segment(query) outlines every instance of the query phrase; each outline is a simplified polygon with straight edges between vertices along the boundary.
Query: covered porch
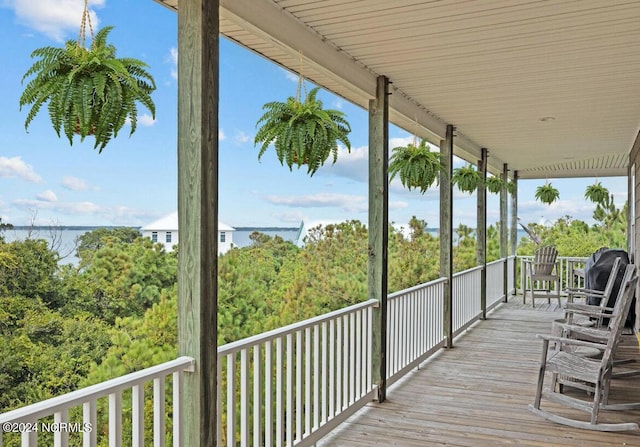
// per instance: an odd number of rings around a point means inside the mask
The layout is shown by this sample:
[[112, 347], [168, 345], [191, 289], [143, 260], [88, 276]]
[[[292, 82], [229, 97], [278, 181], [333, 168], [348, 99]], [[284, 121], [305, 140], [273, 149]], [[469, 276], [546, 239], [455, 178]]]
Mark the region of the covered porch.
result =
[[[238, 439], [241, 445], [264, 445], [309, 445], [318, 441], [352, 412], [376, 399], [381, 407], [386, 404], [386, 392], [399, 371], [407, 372], [425, 359], [419, 357], [444, 346], [455, 348], [454, 337], [475, 320], [482, 320], [493, 305], [492, 297], [510, 295], [508, 257], [515, 255], [518, 204], [517, 180], [571, 177], [628, 176], [628, 252], [637, 259], [636, 233], [640, 114], [640, 83], [634, 73], [640, 65], [639, 5], [625, 2], [472, 2], [457, 0], [433, 2], [387, 1], [277, 0], [192, 1], [158, 0], [179, 13], [179, 223], [189, 234], [180, 250], [182, 265], [179, 278], [180, 353], [195, 358], [196, 373], [185, 375], [185, 394], [199, 400], [185, 400], [185, 445], [212, 445], [215, 439]], [[235, 346], [223, 359], [209, 354], [216, 337], [215, 242], [210, 239], [217, 222], [217, 156], [218, 38], [221, 34], [297, 73], [303, 59], [305, 77], [369, 111], [369, 245], [368, 296], [372, 308], [343, 318], [341, 330], [351, 329], [350, 339], [333, 339], [321, 321], [271, 341], [253, 340], [254, 345]], [[418, 312], [411, 308], [395, 308], [386, 283], [388, 212], [388, 128], [390, 121], [439, 147], [447, 171], [440, 178], [440, 274], [438, 307], [421, 326], [409, 322]], [[509, 218], [506, 186], [500, 192], [500, 243], [502, 263], [495, 277], [486, 261], [486, 205], [481, 188], [477, 196], [478, 267], [469, 289], [457, 289], [452, 266], [452, 233], [453, 193], [450, 181], [454, 154], [488, 173], [516, 183]], [[396, 354], [414, 328], [434, 330], [435, 344], [426, 344], [417, 358]], [[307, 368], [331, 363], [331, 346], [343, 346], [349, 354], [328, 370], [344, 370], [340, 385], [319, 370], [309, 374]], [[275, 386], [269, 379], [255, 389], [250, 379], [263, 373], [248, 368], [264, 355], [269, 362], [263, 372], [275, 371]], [[261, 406], [251, 401], [262, 394], [277, 396], [264, 407], [264, 418], [275, 431], [251, 428], [263, 415], [249, 415]], [[225, 391], [215, 388], [224, 380], [226, 367], [239, 362], [240, 369], [225, 376], [239, 382]], [[221, 419], [222, 402], [238, 410]], [[451, 370], [464, 378], [465, 363]], [[238, 404], [224, 399], [238, 394]], [[295, 389], [310, 376], [311, 384]], [[452, 388], [450, 399], [462, 399]], [[362, 376], [349, 371], [371, 371]], [[290, 413], [286, 408], [306, 410]]]
[[[181, 235], [179, 286], [179, 359], [148, 371], [104, 383], [56, 400], [2, 415], [0, 421], [30, 423], [46, 416], [66, 423], [71, 406], [80, 406], [83, 420], [96, 427], [98, 400], [107, 400], [109, 440], [122, 438], [122, 391], [130, 392], [133, 445], [144, 445], [144, 421], [153, 418], [155, 445], [164, 446], [169, 431], [175, 446], [252, 445], [413, 445], [446, 444], [476, 446], [504, 444], [533, 445], [634, 445], [640, 443], [637, 433], [592, 433], [547, 423], [526, 410], [531, 401], [540, 346], [534, 334], [547, 332], [559, 313], [543, 307], [533, 310], [507, 302], [514, 291], [517, 191], [512, 200], [512, 220], [507, 219], [507, 191], [501, 193], [501, 259], [492, 265], [481, 259], [477, 268], [454, 275], [451, 262], [452, 189], [445, 180], [441, 187], [441, 279], [398, 294], [387, 295], [386, 270], [388, 125], [390, 121], [438, 145], [450, 161], [454, 154], [506, 179], [625, 175], [629, 177], [629, 252], [637, 259], [636, 233], [639, 156], [640, 81], [636, 73], [640, 63], [640, 5], [621, 1], [556, 3], [445, 1], [441, 2], [296, 0], [157, 0], [179, 13], [179, 207]], [[370, 243], [369, 300], [353, 308], [218, 348], [216, 356], [217, 254], [218, 189], [217, 172], [218, 37], [221, 33], [295, 72], [303, 53], [308, 78], [370, 111]], [[634, 380], [616, 382], [614, 393], [640, 402]], [[164, 423], [170, 383], [174, 418], [170, 430]], [[23, 446], [36, 445], [40, 433], [22, 432]], [[478, 203], [478, 230], [486, 224], [486, 204]], [[87, 447], [99, 443], [95, 430], [82, 435]], [[55, 445], [68, 446], [68, 438], [58, 432]], [[145, 398], [152, 402], [153, 416], [145, 411]], [[630, 342], [624, 347], [637, 356], [637, 346]], [[638, 418], [640, 413], [626, 413], [618, 417]]]
[[[366, 446], [373, 445], [422, 446], [449, 445], [473, 447], [491, 445], [552, 446], [628, 446], [640, 444], [640, 432], [609, 433], [580, 430], [556, 424], [542, 419], [530, 412], [527, 407], [533, 400], [542, 342], [536, 338], [536, 333], [548, 333], [553, 319], [561, 318], [562, 312], [554, 304], [533, 309], [528, 305], [522, 305], [522, 296], [511, 296], [509, 301], [490, 313], [487, 320], [475, 325], [455, 340], [455, 348], [441, 351], [388, 389], [385, 404], [371, 403], [340, 426], [317, 445], [322, 446]], [[614, 380], [613, 397], [616, 401], [640, 401], [640, 378]], [[640, 421], [640, 411], [602, 413], [604, 422]], [[620, 356], [640, 360], [638, 346], [634, 335], [627, 335]], [[576, 411], [563, 413], [584, 419], [587, 414]]]

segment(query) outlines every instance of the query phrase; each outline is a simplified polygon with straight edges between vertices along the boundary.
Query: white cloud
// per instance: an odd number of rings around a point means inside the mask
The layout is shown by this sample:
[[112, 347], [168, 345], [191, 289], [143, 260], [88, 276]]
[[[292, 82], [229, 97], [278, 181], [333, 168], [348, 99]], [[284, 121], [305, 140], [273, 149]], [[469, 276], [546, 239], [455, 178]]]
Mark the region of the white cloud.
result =
[[178, 57], [178, 49], [174, 47], [173, 47], [169, 49], [169, 54], [167, 59], [171, 66], [170, 70], [170, 74], [172, 78], [177, 79], [178, 75], [177, 69]]
[[42, 178], [34, 171], [32, 166], [24, 162], [19, 156], [10, 158], [4, 157], [0, 157], [0, 178], [20, 178], [29, 182], [36, 183], [42, 182]]
[[251, 140], [251, 137], [244, 132], [242, 131], [238, 131], [233, 139], [237, 142], [235, 143], [243, 144]]
[[51, 190], [47, 190], [35, 196], [39, 199], [39, 200], [47, 202], [57, 202], [58, 200], [57, 195]]
[[265, 197], [268, 202], [277, 205], [292, 207], [310, 208], [317, 207], [336, 207], [348, 212], [366, 212], [368, 208], [368, 198], [365, 196], [341, 194], [334, 194], [322, 193], [320, 194], [298, 196], [277, 196], [273, 195]]
[[146, 127], [150, 127], [154, 125], [156, 121], [150, 114], [143, 114], [138, 117], [138, 123], [143, 126]]
[[222, 141], [226, 139], [226, 135], [225, 135], [223, 130], [221, 129], [219, 129], [218, 138], [219, 141]]
[[[44, 34], [53, 39], [59, 41], [63, 41], [71, 35], [75, 38], [79, 29], [84, 4], [82, 0], [9, 0], [4, 2], [9, 8], [13, 9], [19, 21], [29, 27]], [[90, 9], [89, 12], [92, 25], [94, 30], [98, 28], [99, 22], [95, 11]], [[88, 3], [89, 8], [98, 8], [104, 6], [106, 0], [89, 0]]]
[[299, 76], [298, 74], [283, 68], [281, 68], [284, 74], [287, 79], [293, 82], [298, 82], [299, 78]]
[[69, 190], [78, 191], [82, 191], [90, 189], [89, 185], [85, 180], [71, 176], [67, 176], [62, 179], [61, 185], [65, 188]]

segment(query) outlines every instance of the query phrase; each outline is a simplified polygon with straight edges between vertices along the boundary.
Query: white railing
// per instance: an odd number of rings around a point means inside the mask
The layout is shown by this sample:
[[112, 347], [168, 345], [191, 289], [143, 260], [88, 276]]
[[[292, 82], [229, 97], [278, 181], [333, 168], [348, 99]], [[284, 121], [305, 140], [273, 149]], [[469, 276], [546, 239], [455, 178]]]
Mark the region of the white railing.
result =
[[444, 346], [444, 340], [443, 297], [446, 280], [442, 278], [391, 294], [388, 298], [387, 321], [387, 384], [389, 385], [405, 374], [409, 370], [416, 366], [438, 349]]
[[[185, 356], [174, 360], [31, 405], [0, 414], [0, 447], [12, 436], [21, 436], [21, 447], [36, 447], [39, 441], [42, 446], [68, 447], [74, 437], [82, 438], [82, 446], [92, 447], [97, 445], [103, 435], [98, 434], [99, 424], [108, 424], [108, 446], [121, 446], [124, 428], [122, 422], [124, 413], [130, 414], [131, 424], [130, 429], [132, 446], [144, 446], [145, 439], [145, 386], [153, 389], [151, 398], [153, 411], [153, 445], [157, 447], [168, 445], [167, 439], [172, 439], [173, 446], [182, 446], [182, 413], [181, 408], [182, 378], [183, 372], [193, 369], [193, 359]], [[171, 411], [166, 411], [168, 397], [165, 392], [168, 380], [172, 389], [172, 402]], [[167, 415], [172, 414], [171, 430], [166, 426]], [[123, 401], [130, 401], [130, 406], [123, 405]]]
[[515, 280], [516, 256], [512, 255], [507, 258], [507, 286], [508, 294], [512, 295], [516, 293]]
[[[279, 447], [311, 446], [375, 397], [376, 385], [373, 381], [373, 322], [375, 299], [334, 312], [218, 347], [218, 445]], [[95, 447], [98, 442], [96, 424], [108, 425], [109, 445], [117, 445], [123, 434], [123, 414], [130, 411], [123, 412], [123, 401], [130, 401], [131, 437], [134, 446], [142, 446], [144, 441], [144, 384], [153, 381], [154, 446], [163, 447], [170, 434], [164, 425], [166, 377], [173, 374], [173, 446], [181, 446], [180, 395], [183, 371], [192, 369], [192, 359], [183, 357], [174, 361], [0, 415], [0, 422], [8, 422], [22, 428], [48, 417], [59, 424], [78, 423], [77, 427], [92, 427], [82, 434], [83, 446]], [[446, 279], [439, 279], [389, 295], [387, 313], [387, 385], [392, 384], [445, 345], [444, 322], [444, 291]], [[457, 335], [481, 316], [480, 299], [481, 267], [453, 274], [452, 291], [453, 332]], [[505, 259], [487, 263], [487, 310], [504, 300], [504, 279]], [[39, 438], [46, 439], [47, 434], [26, 431], [22, 436], [22, 447], [34, 447]], [[70, 439], [65, 431], [52, 434], [55, 447], [67, 447]], [[507, 259], [508, 291], [512, 291], [515, 256]], [[96, 408], [107, 409], [99, 420]], [[74, 407], [79, 407], [78, 411], [68, 412]], [[123, 400], [123, 390], [128, 393]]]
[[452, 282], [453, 335], [457, 335], [475, 321], [481, 317], [481, 281], [482, 267], [476, 267], [453, 275]]
[[373, 398], [375, 390], [372, 379], [372, 318], [375, 299], [350, 307], [222, 346], [218, 348], [218, 388], [220, 409], [218, 424], [218, 446], [303, 446], [312, 445]]
[[[575, 274], [577, 269], [583, 269], [587, 258], [583, 257], [558, 257], [558, 272], [560, 280], [560, 286], [561, 292], [568, 287], [576, 287], [583, 286], [582, 280], [579, 276]], [[518, 256], [520, 263], [520, 286], [521, 290], [530, 287], [529, 281], [526, 275], [524, 264], [525, 261], [533, 262], [534, 256]], [[555, 291], [555, 284], [549, 282], [548, 287], [553, 291]], [[538, 284], [536, 287], [540, 287]]]
[[493, 307], [498, 303], [504, 300], [505, 295], [504, 292], [504, 260], [502, 259], [487, 263], [486, 282], [486, 304], [488, 309]]

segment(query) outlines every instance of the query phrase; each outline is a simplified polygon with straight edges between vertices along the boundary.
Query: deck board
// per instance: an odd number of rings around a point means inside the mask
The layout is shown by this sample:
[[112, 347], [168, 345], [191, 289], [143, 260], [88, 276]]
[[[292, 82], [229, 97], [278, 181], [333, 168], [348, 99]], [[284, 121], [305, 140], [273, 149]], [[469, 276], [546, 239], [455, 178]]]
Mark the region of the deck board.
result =
[[[533, 309], [516, 298], [513, 303], [503, 305], [490, 314], [488, 320], [478, 323], [455, 341], [454, 348], [441, 352], [389, 388], [386, 402], [369, 404], [321, 441], [317, 446], [433, 446], [440, 445], [468, 447], [499, 446], [640, 446], [640, 432], [606, 433], [575, 429], [547, 421], [531, 413], [527, 407], [533, 401], [542, 341], [536, 338], [536, 333], [549, 333], [552, 320], [563, 316], [556, 306], [540, 306]], [[610, 402], [635, 401], [640, 402], [640, 377], [614, 380]], [[640, 422], [640, 411], [601, 412], [601, 422]], [[633, 336], [628, 336], [622, 345], [620, 356], [640, 359], [640, 354]], [[563, 409], [563, 414], [572, 417], [586, 418], [587, 413]], [[546, 408], [555, 407], [547, 403]]]

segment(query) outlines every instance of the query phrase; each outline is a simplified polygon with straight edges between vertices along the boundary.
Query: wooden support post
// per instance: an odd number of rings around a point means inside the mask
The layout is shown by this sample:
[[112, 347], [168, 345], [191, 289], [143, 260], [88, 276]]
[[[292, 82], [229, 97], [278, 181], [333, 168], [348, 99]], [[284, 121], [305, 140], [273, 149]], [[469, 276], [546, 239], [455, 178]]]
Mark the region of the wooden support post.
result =
[[180, 3], [178, 19], [178, 203], [180, 238], [178, 270], [178, 354], [195, 358], [195, 371], [185, 375], [182, 408], [183, 440], [177, 444], [192, 447], [214, 446], [217, 442], [217, 247], [218, 221], [218, 139], [219, 59], [219, 0], [192, 0]]
[[504, 302], [506, 303], [508, 299], [508, 266], [507, 262], [508, 252], [508, 235], [507, 202], [507, 196], [506, 183], [508, 180], [508, 165], [503, 163], [503, 171], [501, 177], [504, 183], [500, 193], [500, 254], [504, 261], [503, 266], [503, 282]]
[[380, 75], [377, 79], [376, 98], [369, 101], [369, 221], [368, 236], [369, 240], [368, 277], [368, 297], [378, 300], [379, 306], [374, 310], [373, 333], [373, 381], [378, 384], [378, 402], [384, 402], [386, 398], [387, 332], [387, 304], [388, 220], [388, 92], [389, 82], [387, 78]]
[[[518, 173], [516, 170], [513, 174], [513, 182], [514, 188], [511, 194], [511, 226], [510, 231], [511, 235], [510, 239], [511, 245], [511, 254], [516, 256], [517, 252], [518, 238], [517, 234], [518, 230], [518, 222], [517, 218], [518, 210]], [[516, 288], [517, 280], [517, 263], [514, 258], [513, 281], [514, 288]]]
[[453, 257], [452, 259], [453, 245], [453, 219], [452, 184], [451, 180], [453, 171], [453, 140], [455, 128], [453, 125], [447, 125], [445, 140], [441, 140], [440, 144], [440, 148], [444, 169], [440, 176], [440, 276], [446, 277], [447, 281], [444, 291], [444, 329], [447, 347], [449, 348], [453, 347], [453, 324], [452, 291]]
[[487, 242], [486, 237], [487, 215], [487, 196], [485, 183], [487, 176], [487, 156], [488, 152], [486, 148], [481, 148], [481, 158], [478, 162], [478, 168], [483, 180], [483, 185], [477, 188], [477, 223], [476, 228], [477, 250], [477, 264], [482, 267], [481, 274], [480, 295], [481, 319], [486, 319], [487, 278], [486, 275], [486, 250]]

